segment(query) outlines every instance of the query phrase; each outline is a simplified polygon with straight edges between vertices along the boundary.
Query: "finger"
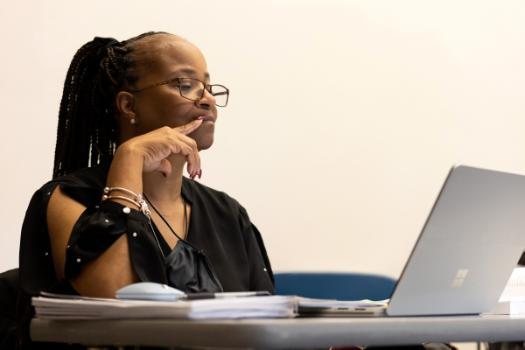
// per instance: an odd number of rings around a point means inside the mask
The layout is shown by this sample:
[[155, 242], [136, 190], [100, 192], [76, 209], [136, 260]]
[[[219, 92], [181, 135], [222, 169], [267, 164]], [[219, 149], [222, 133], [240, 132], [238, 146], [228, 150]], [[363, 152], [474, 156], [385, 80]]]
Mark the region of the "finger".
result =
[[176, 128], [173, 129], [185, 135], [187, 135], [189, 134], [198, 128], [202, 124], [203, 120], [201, 119], [196, 119], [196, 120]]
[[[178, 139], [178, 140], [173, 142], [171, 146], [173, 154], [177, 154], [182, 156], [186, 158], [188, 173], [191, 175], [198, 170], [195, 167], [195, 161], [193, 155], [192, 157], [193, 151], [193, 150], [191, 146], [182, 141], [183, 140]], [[181, 136], [180, 134], [179, 137]]]
[[[182, 142], [183, 142], [189, 146], [192, 150], [191, 154], [188, 155], [188, 172], [191, 176], [195, 177], [200, 170], [201, 168], [201, 161], [197, 143], [195, 140], [187, 136], [183, 135], [180, 136]], [[191, 164], [191, 171], [189, 165], [189, 164]]]
[[198, 172], [198, 166], [197, 161], [195, 157], [195, 153], [192, 147], [188, 145], [184, 146], [184, 150], [183, 154], [185, 155], [187, 163], [187, 170], [189, 175], [191, 179], [194, 179], [196, 175]]
[[186, 157], [187, 165], [187, 170], [190, 176], [193, 178], [197, 175], [200, 170], [200, 156], [198, 151], [198, 147], [196, 141], [192, 138], [181, 133], [173, 129], [169, 138], [170, 145], [172, 148], [172, 153], [178, 153], [182, 154]]
[[194, 147], [190, 144], [191, 145], [187, 145], [188, 149], [188, 154], [186, 155], [187, 165], [187, 170], [189, 175], [193, 180], [197, 174], [199, 170], [199, 164], [200, 162], [198, 152], [196, 152]]
[[[182, 149], [179, 153], [183, 154], [186, 158], [187, 164], [187, 169], [188, 173], [192, 178], [196, 176], [200, 169], [200, 157], [197, 144], [195, 140], [183, 134], [174, 132], [170, 139], [173, 144], [173, 147], [185, 147], [183, 151]], [[175, 153], [175, 149], [171, 152]]]

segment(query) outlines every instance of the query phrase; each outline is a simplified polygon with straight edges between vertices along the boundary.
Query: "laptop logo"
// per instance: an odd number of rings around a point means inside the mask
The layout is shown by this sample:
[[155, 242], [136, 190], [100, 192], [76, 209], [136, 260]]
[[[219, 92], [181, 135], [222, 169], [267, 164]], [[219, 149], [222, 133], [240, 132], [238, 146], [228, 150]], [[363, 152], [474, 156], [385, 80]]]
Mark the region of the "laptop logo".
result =
[[457, 272], [455, 277], [451, 285], [452, 288], [460, 288], [463, 284], [468, 274], [469, 270], [467, 269], [459, 269]]

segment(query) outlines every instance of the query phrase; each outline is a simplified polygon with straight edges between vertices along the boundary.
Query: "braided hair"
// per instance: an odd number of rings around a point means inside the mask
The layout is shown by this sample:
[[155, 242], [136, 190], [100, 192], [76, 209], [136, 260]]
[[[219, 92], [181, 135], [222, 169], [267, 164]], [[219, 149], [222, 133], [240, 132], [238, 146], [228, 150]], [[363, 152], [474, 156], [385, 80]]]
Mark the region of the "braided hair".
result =
[[148, 32], [122, 42], [112, 38], [105, 38], [97, 37], [80, 48], [73, 58], [68, 70], [65, 82], [60, 106], [53, 174], [53, 178], [67, 174], [81, 168], [97, 165], [109, 167], [117, 146], [118, 138], [118, 130], [115, 100], [117, 93], [125, 87], [133, 86], [138, 78], [133, 72], [135, 63], [132, 57], [134, 43], [145, 37], [157, 34], [168, 34], [163, 32]]

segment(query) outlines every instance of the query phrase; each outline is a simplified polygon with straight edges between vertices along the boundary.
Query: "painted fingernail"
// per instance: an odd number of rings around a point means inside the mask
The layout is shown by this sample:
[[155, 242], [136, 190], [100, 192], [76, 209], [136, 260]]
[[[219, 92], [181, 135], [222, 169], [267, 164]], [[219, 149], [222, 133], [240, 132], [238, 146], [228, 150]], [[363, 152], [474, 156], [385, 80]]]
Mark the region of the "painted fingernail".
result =
[[202, 174], [202, 169], [199, 169], [197, 174], [199, 179], [201, 178]]

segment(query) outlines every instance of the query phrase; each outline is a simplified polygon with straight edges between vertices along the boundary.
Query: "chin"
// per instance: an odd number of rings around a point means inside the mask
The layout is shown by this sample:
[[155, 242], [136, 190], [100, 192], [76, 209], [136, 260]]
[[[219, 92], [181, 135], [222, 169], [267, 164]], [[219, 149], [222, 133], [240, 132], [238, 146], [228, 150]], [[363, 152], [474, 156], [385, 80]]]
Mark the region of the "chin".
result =
[[211, 139], [201, 140], [196, 140], [199, 151], [208, 149], [212, 146], [213, 142], [213, 138], [209, 138]]
[[191, 135], [194, 140], [196, 141], [198, 149], [201, 150], [205, 150], [211, 147], [214, 141], [214, 135], [211, 131], [211, 133], [197, 133], [193, 135]]
[[188, 136], [192, 137], [196, 142], [199, 150], [205, 150], [211, 147], [213, 143], [214, 139], [214, 131], [212, 128], [211, 130], [197, 129], [195, 132], [189, 135]]

